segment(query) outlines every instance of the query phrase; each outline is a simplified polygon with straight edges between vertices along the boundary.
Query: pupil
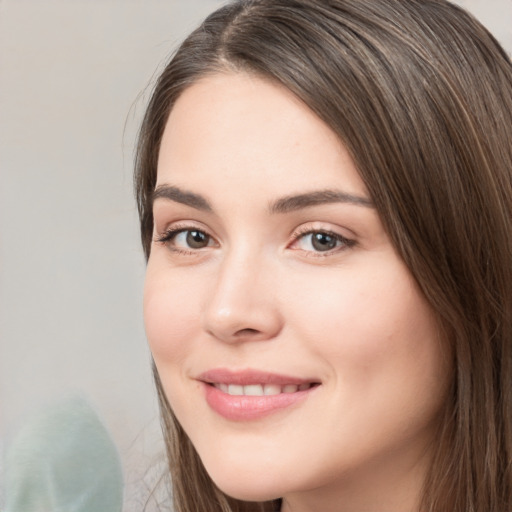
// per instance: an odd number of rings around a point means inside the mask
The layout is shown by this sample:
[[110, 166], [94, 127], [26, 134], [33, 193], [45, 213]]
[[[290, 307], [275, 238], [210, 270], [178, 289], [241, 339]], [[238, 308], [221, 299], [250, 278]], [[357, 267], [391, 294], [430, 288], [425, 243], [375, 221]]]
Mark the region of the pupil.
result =
[[328, 234], [324, 233], [314, 233], [312, 237], [312, 244], [315, 250], [322, 251], [327, 251], [335, 248], [337, 242], [336, 238]]
[[208, 246], [208, 237], [206, 234], [199, 231], [189, 231], [186, 238], [187, 244], [190, 248], [198, 249]]

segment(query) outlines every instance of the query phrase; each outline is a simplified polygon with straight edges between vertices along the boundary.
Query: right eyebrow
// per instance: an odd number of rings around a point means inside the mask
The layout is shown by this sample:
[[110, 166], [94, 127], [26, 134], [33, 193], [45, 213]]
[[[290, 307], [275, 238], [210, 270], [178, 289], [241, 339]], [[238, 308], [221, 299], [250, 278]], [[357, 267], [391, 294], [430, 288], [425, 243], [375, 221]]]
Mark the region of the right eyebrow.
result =
[[162, 198], [183, 204], [202, 211], [211, 212], [214, 211], [206, 198], [198, 194], [189, 191], [183, 190], [175, 186], [167, 185], [160, 185], [153, 191], [152, 198], [152, 204], [157, 199]]

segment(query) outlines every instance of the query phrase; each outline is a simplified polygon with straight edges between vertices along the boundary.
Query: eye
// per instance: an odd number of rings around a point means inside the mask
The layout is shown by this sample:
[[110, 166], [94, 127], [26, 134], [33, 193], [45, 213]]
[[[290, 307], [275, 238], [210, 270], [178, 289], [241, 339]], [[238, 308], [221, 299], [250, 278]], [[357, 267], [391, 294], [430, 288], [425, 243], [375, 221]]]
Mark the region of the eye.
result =
[[178, 251], [183, 251], [198, 250], [215, 245], [213, 238], [204, 231], [194, 228], [178, 228], [170, 229], [157, 238], [156, 241], [167, 245], [170, 249]]
[[344, 248], [353, 246], [355, 242], [346, 238], [339, 234], [328, 231], [318, 230], [314, 231], [308, 231], [294, 235], [295, 240], [290, 248], [309, 252], [324, 253], [335, 252]]
[[184, 245], [189, 248], [194, 249], [200, 249], [208, 246], [210, 242], [210, 237], [205, 233], [201, 231], [197, 230], [185, 230], [187, 231], [182, 231], [176, 234], [174, 238], [175, 245]]

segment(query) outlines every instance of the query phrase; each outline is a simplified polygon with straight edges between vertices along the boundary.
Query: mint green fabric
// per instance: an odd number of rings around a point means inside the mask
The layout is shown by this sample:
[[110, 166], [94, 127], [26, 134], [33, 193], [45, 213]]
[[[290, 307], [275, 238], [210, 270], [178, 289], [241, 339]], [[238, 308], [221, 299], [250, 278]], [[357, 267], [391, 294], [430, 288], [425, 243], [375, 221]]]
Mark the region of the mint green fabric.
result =
[[116, 448], [107, 431], [92, 408], [82, 398], [73, 398], [49, 408], [26, 423], [7, 448], [5, 463], [5, 512], [120, 512], [122, 508], [123, 481], [120, 460]]

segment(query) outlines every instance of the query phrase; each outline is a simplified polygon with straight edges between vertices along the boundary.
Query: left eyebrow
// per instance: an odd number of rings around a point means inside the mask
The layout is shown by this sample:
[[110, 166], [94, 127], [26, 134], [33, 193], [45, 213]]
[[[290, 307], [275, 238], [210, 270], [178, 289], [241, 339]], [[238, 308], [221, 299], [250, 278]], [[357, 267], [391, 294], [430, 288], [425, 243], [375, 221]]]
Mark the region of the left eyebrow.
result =
[[374, 208], [373, 203], [368, 198], [351, 194], [342, 191], [330, 189], [295, 195], [286, 196], [270, 204], [269, 211], [274, 214], [279, 213], [287, 213], [305, 208], [324, 204], [339, 203], [346, 203], [370, 208]]

